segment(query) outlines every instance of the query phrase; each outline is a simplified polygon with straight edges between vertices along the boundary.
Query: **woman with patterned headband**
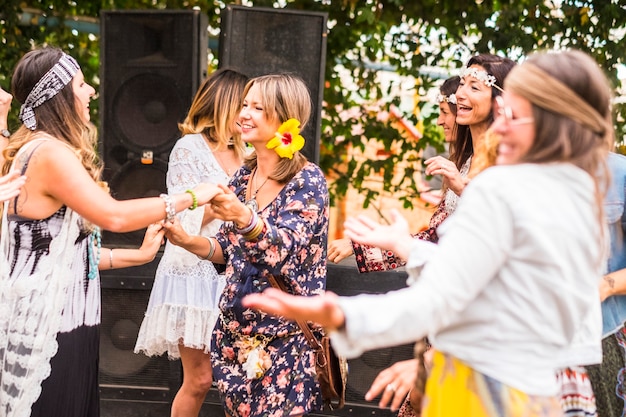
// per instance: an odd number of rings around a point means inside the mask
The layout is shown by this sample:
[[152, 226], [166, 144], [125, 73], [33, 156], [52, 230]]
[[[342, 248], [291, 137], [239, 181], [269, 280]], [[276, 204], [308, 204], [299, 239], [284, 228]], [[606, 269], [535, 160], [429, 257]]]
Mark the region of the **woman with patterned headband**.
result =
[[[427, 381], [422, 415], [426, 417], [461, 416], [563, 416], [555, 370], [562, 366], [561, 353], [575, 341], [584, 320], [600, 311], [598, 286], [607, 255], [602, 199], [607, 183], [607, 145], [613, 137], [610, 109], [611, 90], [604, 74], [593, 59], [578, 50], [535, 54], [513, 69], [505, 81], [492, 129], [500, 136], [496, 165], [481, 173], [467, 186], [454, 214], [440, 228], [439, 245], [413, 239], [407, 232], [406, 223], [397, 212], [393, 225], [380, 225], [363, 216], [346, 220], [346, 233], [354, 240], [390, 249], [408, 259], [407, 270], [416, 283], [405, 289], [381, 295], [364, 294], [354, 297], [340, 297], [330, 293], [314, 298], [295, 297], [268, 289], [264, 294], [252, 295], [243, 300], [244, 306], [289, 317], [316, 321], [332, 331], [333, 345], [338, 352], [352, 358], [364, 351], [406, 343], [429, 335], [435, 348], [433, 365]], [[393, 385], [382, 396], [387, 401], [393, 394]], [[424, 249], [431, 253], [426, 260], [421, 256]]]
[[12, 93], [21, 104], [20, 119], [23, 124], [12, 136], [4, 152], [3, 174], [16, 171], [28, 176], [19, 196], [4, 203], [0, 241], [0, 361], [3, 367], [0, 376], [0, 412], [3, 416], [94, 417], [99, 416], [98, 371], [100, 307], [100, 286], [98, 269], [120, 266], [109, 249], [101, 257], [100, 228], [118, 232], [135, 230], [174, 216], [179, 211], [205, 204], [221, 191], [217, 186], [204, 184], [180, 194], [122, 201], [114, 200], [99, 183], [101, 168], [97, 162], [95, 132], [90, 123], [89, 103], [95, 91], [85, 80], [76, 59], [55, 48], [43, 48], [28, 52], [19, 62], [13, 74]]

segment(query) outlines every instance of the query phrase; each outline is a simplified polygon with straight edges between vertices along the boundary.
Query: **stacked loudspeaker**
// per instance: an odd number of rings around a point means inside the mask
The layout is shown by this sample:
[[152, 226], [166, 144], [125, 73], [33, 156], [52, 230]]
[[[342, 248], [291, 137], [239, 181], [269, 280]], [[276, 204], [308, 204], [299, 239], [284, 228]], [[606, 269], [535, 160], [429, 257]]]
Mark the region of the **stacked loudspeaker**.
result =
[[[184, 119], [195, 93], [207, 73], [207, 17], [199, 11], [143, 10], [103, 11], [101, 15], [101, 68], [100, 107], [101, 121], [100, 144], [101, 156], [105, 166], [104, 178], [109, 184], [113, 196], [118, 199], [155, 196], [167, 191], [165, 182], [169, 153], [180, 135], [177, 124]], [[103, 239], [106, 244], [138, 246], [142, 242], [143, 231], [125, 234], [104, 233]]]
[[[103, 11], [101, 15], [101, 65], [100, 110], [101, 118], [100, 151], [112, 195], [118, 199], [154, 196], [166, 191], [165, 179], [169, 154], [179, 135], [177, 124], [185, 117], [196, 90], [206, 75], [208, 46], [206, 17], [199, 11], [145, 10]], [[169, 404], [181, 383], [180, 361], [168, 361], [166, 357], [149, 358], [132, 352], [146, 306], [160, 256], [152, 262], [143, 266], [102, 272], [102, 312], [100, 376], [103, 417], [169, 416]], [[220, 67], [236, 68], [251, 77], [264, 74], [289, 72], [302, 77], [311, 92], [313, 113], [303, 135], [307, 140], [303, 153], [312, 161], [318, 163], [326, 47], [327, 14], [281, 9], [252, 8], [229, 5], [223, 10], [219, 49]], [[364, 396], [377, 373], [393, 363], [411, 357], [412, 346], [402, 346], [367, 353], [350, 361], [346, 408], [332, 413], [339, 416], [369, 415], [387, 417], [395, 414], [364, 401]], [[399, 272], [359, 274], [355, 267], [329, 265], [328, 288], [342, 295], [383, 292], [403, 286], [407, 274]], [[105, 233], [102, 244], [111, 247], [140, 246], [144, 231], [125, 234]], [[200, 416], [223, 415], [216, 390], [209, 392]]]
[[[113, 196], [120, 200], [158, 195], [166, 192], [166, 177], [169, 154], [179, 136], [178, 123], [184, 119], [195, 93], [207, 73], [207, 16], [199, 11], [165, 10], [127, 10], [121, 11], [101, 11], [100, 156], [105, 165], [104, 178], [108, 183]], [[133, 353], [134, 345], [148, 300], [158, 260], [140, 267], [114, 270], [102, 275], [102, 319], [100, 351], [100, 380], [103, 403], [103, 412], [115, 417], [145, 415], [140, 410], [145, 401], [153, 401], [167, 410], [171, 392], [177, 389], [180, 383], [180, 371], [164, 357], [151, 358]], [[131, 233], [103, 233], [103, 245], [111, 247], [139, 247], [145, 230]], [[133, 406], [126, 405], [112, 411], [108, 410], [121, 401], [131, 402]]]

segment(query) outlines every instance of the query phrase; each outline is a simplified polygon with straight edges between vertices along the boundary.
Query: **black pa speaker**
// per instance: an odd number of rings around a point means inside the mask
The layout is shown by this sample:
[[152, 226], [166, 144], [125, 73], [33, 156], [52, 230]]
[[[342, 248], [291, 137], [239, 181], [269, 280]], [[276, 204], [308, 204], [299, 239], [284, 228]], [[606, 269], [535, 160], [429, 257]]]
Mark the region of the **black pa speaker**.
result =
[[166, 401], [170, 401], [170, 392], [180, 384], [179, 375], [173, 367], [174, 363], [169, 361], [167, 356], [152, 357], [133, 353], [139, 330], [146, 311], [154, 277], [160, 257], [145, 265], [117, 270], [105, 271], [101, 274], [102, 300], [102, 310], [100, 332], [99, 378], [102, 398], [114, 398], [121, 389], [130, 387], [141, 388], [143, 398], [155, 397]]
[[[170, 403], [182, 383], [182, 372], [180, 361], [170, 361], [164, 356], [150, 358], [133, 353], [134, 344], [146, 309], [153, 280], [160, 257], [160, 253], [153, 262], [142, 266], [101, 272], [102, 286], [102, 316], [99, 365], [102, 417], [145, 417], [157, 415], [168, 415]], [[346, 392], [346, 406], [340, 410], [311, 413], [311, 417], [335, 416], [342, 417], [364, 416], [381, 417], [394, 417], [396, 413], [378, 407], [378, 399], [368, 403], [363, 397], [379, 372], [396, 362], [413, 358], [413, 344], [399, 346], [369, 351], [357, 358], [348, 360], [349, 370]], [[343, 296], [351, 296], [363, 293], [383, 293], [405, 287], [407, 274], [403, 271], [394, 271], [359, 273], [355, 266], [328, 264], [327, 289]], [[214, 387], [207, 395], [199, 417], [209, 417], [223, 414], [218, 392]]]
[[[127, 10], [123, 11], [101, 11], [101, 69], [100, 106], [101, 124], [99, 151], [105, 167], [104, 178], [109, 184], [113, 197], [121, 200], [142, 197], [157, 196], [166, 191], [166, 176], [169, 153], [179, 136], [178, 123], [184, 119], [199, 85], [206, 76], [208, 51], [207, 16], [196, 10]], [[144, 230], [130, 233], [118, 234], [107, 232], [103, 233], [103, 243], [124, 246], [137, 246], [142, 242]]]
[[252, 77], [275, 73], [290, 73], [300, 76], [308, 86], [312, 102], [312, 115], [302, 134], [306, 141], [302, 153], [312, 162], [319, 163], [321, 127], [321, 112], [325, 74], [327, 27], [327, 13], [297, 10], [227, 5], [223, 12], [221, 23], [219, 45], [219, 67], [227, 66], [238, 70]]

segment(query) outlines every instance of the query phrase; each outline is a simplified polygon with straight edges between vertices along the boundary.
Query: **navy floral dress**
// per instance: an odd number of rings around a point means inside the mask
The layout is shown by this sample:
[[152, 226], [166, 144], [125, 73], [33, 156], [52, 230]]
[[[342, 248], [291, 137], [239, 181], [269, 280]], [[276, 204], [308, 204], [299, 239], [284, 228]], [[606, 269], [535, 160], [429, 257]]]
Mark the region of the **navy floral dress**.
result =
[[[232, 222], [225, 222], [216, 236], [227, 260], [226, 271], [227, 283], [220, 302], [221, 315], [214, 330], [211, 351], [213, 373], [226, 410], [232, 417], [263, 417], [295, 416], [321, 410], [323, 405], [320, 388], [316, 379], [313, 352], [296, 323], [274, 316], [243, 308], [240, 300], [247, 294], [260, 292], [271, 286], [266, 277], [270, 274], [283, 281], [290, 293], [308, 296], [320, 294], [326, 289], [326, 255], [329, 215], [329, 204], [327, 184], [321, 170], [314, 164], [308, 163], [281, 191], [273, 202], [258, 212], [265, 225], [256, 241], [247, 241], [236, 231]], [[230, 186], [243, 202], [251, 171], [244, 166], [232, 179]]]

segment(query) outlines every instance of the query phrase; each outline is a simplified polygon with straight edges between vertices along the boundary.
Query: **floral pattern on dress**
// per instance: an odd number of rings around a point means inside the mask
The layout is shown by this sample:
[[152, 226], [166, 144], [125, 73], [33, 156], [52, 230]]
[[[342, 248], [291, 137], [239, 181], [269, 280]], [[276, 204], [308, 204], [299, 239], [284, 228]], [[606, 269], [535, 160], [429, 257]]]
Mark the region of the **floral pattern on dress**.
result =
[[[237, 232], [232, 222], [225, 222], [216, 236], [227, 261], [226, 272], [227, 283], [220, 304], [221, 314], [213, 333], [211, 356], [214, 377], [226, 411], [233, 417], [274, 417], [305, 414], [322, 409], [323, 403], [315, 372], [314, 355], [296, 322], [241, 307], [241, 300], [247, 294], [260, 292], [271, 286], [266, 277], [270, 274], [283, 281], [290, 293], [308, 296], [320, 294], [326, 289], [326, 253], [329, 217], [329, 201], [326, 181], [319, 167], [309, 162], [280, 192], [273, 202], [258, 212], [265, 225], [257, 240], [247, 241]], [[250, 174], [250, 169], [242, 168], [229, 183], [232, 190], [244, 201]]]

